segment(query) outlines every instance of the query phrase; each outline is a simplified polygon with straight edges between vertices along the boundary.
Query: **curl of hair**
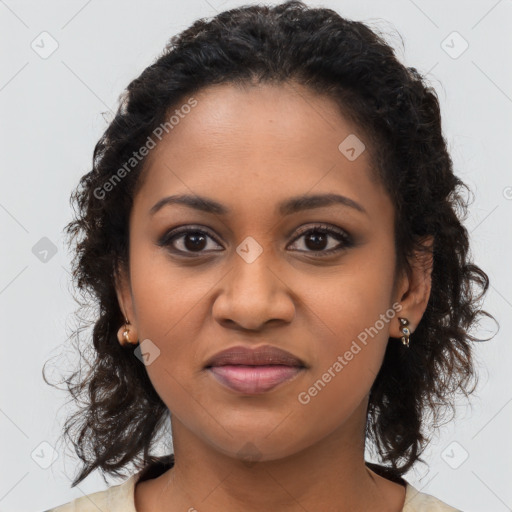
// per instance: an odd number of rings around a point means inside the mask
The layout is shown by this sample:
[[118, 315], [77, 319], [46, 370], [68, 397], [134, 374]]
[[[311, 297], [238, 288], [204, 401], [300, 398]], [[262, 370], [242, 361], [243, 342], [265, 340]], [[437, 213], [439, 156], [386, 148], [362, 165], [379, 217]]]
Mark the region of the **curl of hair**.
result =
[[114, 184], [114, 175], [148, 140], [174, 109], [202, 88], [217, 84], [247, 86], [263, 83], [300, 85], [335, 100], [341, 114], [356, 124], [371, 156], [372, 176], [384, 185], [396, 208], [395, 231], [397, 270], [407, 271], [414, 251], [427, 250], [422, 242], [430, 235], [434, 238], [431, 294], [424, 316], [412, 336], [409, 350], [396, 341], [388, 343], [382, 367], [371, 389], [367, 414], [366, 436], [373, 441], [381, 459], [395, 476], [407, 472], [418, 459], [426, 445], [427, 418], [431, 414], [435, 428], [443, 410], [453, 406], [454, 393], [462, 392], [466, 397], [475, 390], [469, 386], [476, 378], [470, 342], [481, 340], [468, 334], [480, 314], [490, 317], [479, 305], [489, 285], [488, 276], [469, 260], [468, 234], [462, 223], [468, 205], [460, 191], [466, 187], [454, 174], [441, 127], [440, 109], [436, 93], [416, 70], [400, 63], [389, 45], [365, 24], [345, 19], [331, 9], [308, 7], [297, 0], [274, 6], [246, 6], [223, 12], [211, 19], [201, 19], [177, 36], [172, 37], [161, 55], [126, 87], [114, 118], [94, 148], [93, 169], [82, 177], [71, 198], [76, 218], [66, 226], [66, 234], [74, 244], [73, 277], [79, 290], [98, 306], [92, 334], [94, 359], [85, 376], [80, 369], [65, 381], [74, 400], [85, 405], [67, 420], [64, 433], [71, 441], [84, 466], [72, 485], [77, 485], [95, 469], [117, 476], [129, 462], [139, 467], [157, 459], [150, 453], [169, 411], [152, 386], [143, 364], [117, 342], [117, 331], [124, 322], [115, 291], [116, 270], [128, 264], [128, 222], [133, 199], [144, 180], [144, 158]]

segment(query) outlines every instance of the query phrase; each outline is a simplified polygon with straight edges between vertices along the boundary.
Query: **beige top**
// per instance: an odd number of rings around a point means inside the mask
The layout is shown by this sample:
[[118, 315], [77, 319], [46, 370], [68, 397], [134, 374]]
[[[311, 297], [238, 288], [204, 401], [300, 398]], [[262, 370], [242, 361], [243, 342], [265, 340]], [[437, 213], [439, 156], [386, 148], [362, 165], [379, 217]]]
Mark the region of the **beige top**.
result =
[[[138, 472], [123, 483], [108, 488], [108, 489], [80, 497], [68, 503], [44, 512], [98, 512], [99, 510], [103, 512], [136, 512], [134, 494], [135, 485], [142, 472]], [[401, 512], [461, 512], [460, 510], [450, 506], [434, 497], [428, 494], [420, 492], [414, 487], [408, 483], [406, 483], [405, 505]]]

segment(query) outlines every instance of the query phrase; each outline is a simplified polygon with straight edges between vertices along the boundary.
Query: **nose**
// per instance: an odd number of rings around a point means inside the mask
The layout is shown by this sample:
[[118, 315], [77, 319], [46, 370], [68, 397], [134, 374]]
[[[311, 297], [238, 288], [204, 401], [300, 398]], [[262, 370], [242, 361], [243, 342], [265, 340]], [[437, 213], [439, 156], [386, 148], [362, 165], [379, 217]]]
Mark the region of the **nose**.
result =
[[219, 284], [219, 288], [212, 312], [216, 321], [227, 327], [234, 327], [246, 330], [260, 330], [268, 323], [274, 322], [291, 323], [295, 314], [295, 308], [292, 291], [289, 283], [285, 282], [277, 267], [271, 263], [263, 252], [255, 261], [249, 263], [237, 255], [232, 269]]

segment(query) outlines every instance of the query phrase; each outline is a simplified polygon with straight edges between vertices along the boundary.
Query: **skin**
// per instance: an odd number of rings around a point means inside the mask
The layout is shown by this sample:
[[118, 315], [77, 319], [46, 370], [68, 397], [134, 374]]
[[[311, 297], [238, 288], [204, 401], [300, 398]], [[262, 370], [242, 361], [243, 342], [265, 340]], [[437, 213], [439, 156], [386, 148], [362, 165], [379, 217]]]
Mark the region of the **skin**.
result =
[[[364, 430], [369, 391], [381, 365], [387, 343], [401, 343], [399, 327], [399, 316], [408, 318], [412, 333], [422, 318], [430, 292], [430, 269], [418, 257], [412, 261], [412, 273], [395, 275], [394, 208], [383, 187], [371, 178], [369, 150], [350, 162], [337, 147], [351, 133], [364, 140], [363, 132], [344, 118], [334, 102], [296, 84], [264, 85], [242, 88], [224, 84], [204, 89], [194, 96], [199, 102], [148, 155], [145, 179], [135, 198], [130, 218], [130, 269], [120, 269], [116, 287], [120, 306], [131, 323], [130, 338], [151, 341], [161, 352], [146, 368], [154, 388], [170, 410], [176, 466], [159, 477], [138, 484], [134, 492], [138, 512], [211, 511], [401, 511], [404, 504], [405, 487], [374, 474], [364, 463]], [[251, 397], [225, 388], [203, 369], [207, 359], [221, 350], [240, 344], [252, 347], [269, 344], [289, 351], [309, 365], [298, 376], [266, 393]], [[373, 325], [397, 301], [402, 307], [329, 383], [306, 404], [299, 403], [298, 394], [309, 389], [365, 329]], [[281, 216], [275, 205], [295, 195], [336, 193], [360, 203], [365, 213], [345, 205], [333, 205]], [[151, 216], [150, 208], [165, 196], [187, 193], [211, 198], [233, 210], [229, 215], [211, 214], [180, 205], [167, 205]], [[339, 251], [325, 257], [318, 256], [307, 234], [298, 234], [298, 227], [312, 228], [324, 223], [348, 232], [355, 244], [346, 247], [330, 234], [320, 251], [342, 246]], [[176, 250], [189, 251], [192, 257], [180, 256], [157, 244], [166, 232], [183, 225], [210, 231], [204, 246], [194, 253], [185, 235], [173, 241]], [[250, 265], [235, 250], [250, 235], [264, 250]]]

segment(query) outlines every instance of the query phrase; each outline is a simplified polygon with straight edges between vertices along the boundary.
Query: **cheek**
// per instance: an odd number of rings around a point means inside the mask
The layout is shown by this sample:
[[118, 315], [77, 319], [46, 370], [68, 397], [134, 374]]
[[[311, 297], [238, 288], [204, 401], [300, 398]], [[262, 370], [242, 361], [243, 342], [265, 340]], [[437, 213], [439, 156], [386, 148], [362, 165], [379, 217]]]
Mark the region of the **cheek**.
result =
[[[181, 267], [170, 259], [163, 249], [156, 249], [148, 245], [148, 247], [134, 248], [131, 258], [131, 278], [135, 313], [140, 336], [154, 340], [156, 344], [169, 343], [182, 343], [194, 338], [196, 331], [200, 330], [201, 324], [197, 322], [197, 312], [202, 306], [215, 281], [213, 276], [209, 272], [202, 270], [200, 266]], [[194, 316], [196, 321], [191, 321]]]
[[[309, 296], [309, 305], [315, 316], [313, 327], [306, 327], [312, 339], [316, 338], [315, 347], [315, 365], [312, 382], [321, 381], [316, 388], [322, 389], [323, 400], [331, 402], [339, 399], [339, 394], [348, 389], [356, 402], [368, 392], [380, 368], [388, 341], [391, 322], [397, 322], [399, 304], [391, 305], [391, 293], [393, 282], [393, 258], [390, 254], [387, 259], [379, 253], [381, 257], [375, 259], [370, 253], [366, 259], [361, 254], [356, 265], [349, 265], [334, 278], [326, 281]], [[313, 283], [305, 282], [305, 289], [313, 289]], [[328, 393], [323, 390], [322, 383], [327, 383]]]
[[[298, 413], [303, 420], [304, 437], [322, 437], [340, 426], [358, 410], [363, 418], [366, 414], [366, 398], [381, 366], [388, 340], [390, 322], [396, 321], [397, 311], [389, 303], [389, 285], [384, 275], [379, 275], [380, 279], [373, 279], [374, 275], [368, 272], [355, 275], [345, 275], [334, 287], [326, 288], [321, 297], [317, 294], [313, 309], [319, 312], [320, 319], [316, 324], [316, 348], [315, 363], [312, 368], [311, 375], [294, 397], [303, 409]], [[322, 422], [313, 424], [306, 418], [322, 418]]]
[[[359, 339], [364, 342], [365, 332], [370, 339], [374, 340], [374, 345], [387, 341], [390, 321], [395, 314], [391, 304], [393, 281], [393, 261], [392, 254], [388, 256], [379, 251], [374, 251], [379, 253], [378, 259], [370, 254], [366, 255], [362, 253], [357, 255], [357, 261], [348, 263], [329, 279], [316, 286], [315, 294], [310, 293], [309, 301], [314, 312], [318, 317], [318, 323], [323, 325], [325, 334], [330, 333], [333, 340], [339, 340], [327, 344], [331, 347], [340, 349], [348, 348], [352, 340]], [[310, 282], [308, 288], [314, 290], [314, 283]], [[382, 318], [385, 313], [389, 313], [383, 323]], [[371, 330], [371, 337], [367, 332]]]
[[206, 305], [205, 298], [212, 283], [197, 277], [191, 277], [193, 270], [186, 272], [177, 269], [163, 253], [155, 256], [154, 252], [137, 249], [131, 255], [131, 276], [134, 308], [140, 342], [145, 343], [151, 353], [150, 364], [146, 364], [146, 370], [157, 392], [168, 406], [167, 397], [179, 396], [180, 386], [190, 379], [190, 375], [199, 364], [196, 340], [200, 339], [203, 322], [198, 315], [207, 313], [203, 310]]
[[132, 256], [132, 286], [136, 319], [140, 341], [149, 340], [156, 346], [155, 350], [158, 354], [146, 368], [149, 377], [155, 389], [170, 410], [179, 411], [182, 405], [186, 408], [190, 408], [192, 395], [204, 376], [201, 372], [208, 343], [208, 332], [211, 332], [211, 292], [222, 277], [223, 271], [213, 271], [201, 266], [178, 267], [163, 251], [155, 255], [154, 249], [136, 250]]

